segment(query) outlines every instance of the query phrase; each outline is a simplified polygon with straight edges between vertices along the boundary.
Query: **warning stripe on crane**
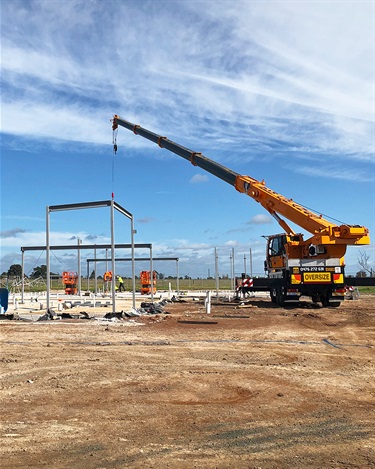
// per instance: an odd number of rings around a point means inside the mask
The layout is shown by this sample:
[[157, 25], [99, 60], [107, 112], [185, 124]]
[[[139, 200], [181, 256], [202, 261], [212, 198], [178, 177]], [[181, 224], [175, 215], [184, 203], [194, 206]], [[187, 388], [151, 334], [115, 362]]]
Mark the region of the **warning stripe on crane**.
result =
[[253, 287], [253, 279], [249, 278], [248, 279], [244, 279], [242, 283], [243, 286], [246, 287]]
[[254, 286], [254, 282], [252, 278], [245, 278], [247, 279], [242, 279], [240, 282], [238, 278], [237, 282], [236, 291], [238, 291], [243, 288], [253, 288]]

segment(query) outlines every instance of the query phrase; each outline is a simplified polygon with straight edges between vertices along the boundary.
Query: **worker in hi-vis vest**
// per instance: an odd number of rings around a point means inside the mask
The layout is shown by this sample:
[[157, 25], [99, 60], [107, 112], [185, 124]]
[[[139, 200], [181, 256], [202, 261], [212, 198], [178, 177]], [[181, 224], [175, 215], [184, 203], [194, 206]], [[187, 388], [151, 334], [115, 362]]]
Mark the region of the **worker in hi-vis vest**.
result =
[[118, 290], [118, 292], [125, 291], [123, 279], [121, 276], [117, 276], [117, 279], [119, 283]]

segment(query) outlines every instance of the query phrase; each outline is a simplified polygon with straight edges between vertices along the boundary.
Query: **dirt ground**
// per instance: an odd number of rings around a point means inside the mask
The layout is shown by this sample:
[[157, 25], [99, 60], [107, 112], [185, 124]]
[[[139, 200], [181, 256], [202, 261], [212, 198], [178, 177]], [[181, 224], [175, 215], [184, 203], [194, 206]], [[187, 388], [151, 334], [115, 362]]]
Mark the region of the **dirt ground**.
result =
[[93, 320], [65, 320], [40, 322], [0, 321], [1, 345], [1, 434], [0, 467], [6, 468], [179, 468], [375, 468], [375, 388], [374, 384], [375, 342], [375, 295], [363, 295], [359, 300], [345, 302], [338, 308], [322, 308], [313, 305], [283, 309], [262, 298], [253, 298], [244, 306], [223, 303], [212, 307], [211, 314], [207, 315], [202, 303], [196, 301], [168, 304], [164, 307], [165, 314], [108, 322]]

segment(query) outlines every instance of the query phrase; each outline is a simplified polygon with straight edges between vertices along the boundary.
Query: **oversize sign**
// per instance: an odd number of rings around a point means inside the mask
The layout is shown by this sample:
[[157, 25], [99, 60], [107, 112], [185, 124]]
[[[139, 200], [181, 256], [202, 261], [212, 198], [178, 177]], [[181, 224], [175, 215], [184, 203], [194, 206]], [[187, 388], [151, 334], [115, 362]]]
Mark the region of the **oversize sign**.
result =
[[313, 283], [320, 282], [331, 282], [331, 275], [329, 272], [309, 273], [305, 272], [303, 275], [303, 279], [305, 283], [309, 283], [309, 282]]

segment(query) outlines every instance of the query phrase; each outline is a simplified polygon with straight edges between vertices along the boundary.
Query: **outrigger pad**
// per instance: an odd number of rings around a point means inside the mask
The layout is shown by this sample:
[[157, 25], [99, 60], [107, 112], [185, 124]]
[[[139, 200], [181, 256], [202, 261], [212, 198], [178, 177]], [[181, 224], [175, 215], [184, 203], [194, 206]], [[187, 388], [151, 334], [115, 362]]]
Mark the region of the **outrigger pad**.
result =
[[4, 312], [5, 314], [8, 308], [8, 304], [9, 292], [7, 288], [0, 288], [0, 305], [4, 308]]

